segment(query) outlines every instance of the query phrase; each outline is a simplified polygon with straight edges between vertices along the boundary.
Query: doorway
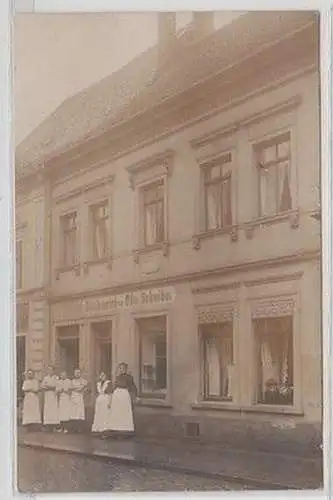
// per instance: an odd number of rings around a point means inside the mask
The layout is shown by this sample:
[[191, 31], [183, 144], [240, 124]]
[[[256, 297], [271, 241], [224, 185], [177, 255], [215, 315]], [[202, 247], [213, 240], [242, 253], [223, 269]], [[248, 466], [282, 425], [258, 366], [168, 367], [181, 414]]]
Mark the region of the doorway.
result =
[[74, 370], [79, 367], [79, 325], [71, 325], [73, 326], [58, 327], [57, 332], [57, 345], [58, 349], [57, 358], [57, 363], [59, 367], [60, 371], [66, 371], [68, 377], [72, 378], [74, 375]]
[[96, 379], [102, 371], [107, 375], [108, 379], [111, 379], [112, 375], [112, 321], [104, 321], [106, 322], [92, 323], [92, 330], [94, 341], [95, 347], [94, 352], [95, 358], [94, 362], [95, 372]]
[[19, 405], [23, 398], [23, 394], [22, 387], [24, 379], [24, 375], [26, 363], [26, 335], [16, 335], [16, 368], [17, 390], [17, 405]]

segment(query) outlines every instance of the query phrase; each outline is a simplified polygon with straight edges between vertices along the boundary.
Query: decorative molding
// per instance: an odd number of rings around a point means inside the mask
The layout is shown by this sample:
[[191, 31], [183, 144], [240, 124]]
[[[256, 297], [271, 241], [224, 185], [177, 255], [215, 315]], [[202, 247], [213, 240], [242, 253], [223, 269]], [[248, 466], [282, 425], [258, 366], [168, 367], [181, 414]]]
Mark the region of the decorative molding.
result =
[[200, 250], [201, 246], [201, 239], [198, 235], [194, 235], [192, 238], [192, 246], [194, 250]]
[[270, 318], [278, 317], [293, 316], [295, 307], [295, 297], [284, 298], [280, 297], [273, 297], [270, 299], [265, 298], [261, 300], [259, 299], [252, 301], [251, 308], [251, 314], [253, 319]]
[[155, 244], [150, 246], [139, 248], [133, 251], [132, 256], [133, 254], [133, 259], [136, 264], [138, 264], [140, 259], [140, 256], [143, 255], [154, 252], [161, 252], [164, 257], [167, 257], [169, 254], [170, 245], [168, 241], [164, 241], [164, 242]]
[[83, 186], [79, 187], [58, 195], [53, 198], [53, 201], [57, 204], [61, 203], [68, 200], [72, 198], [79, 197], [90, 191], [106, 185], [110, 184], [114, 181], [115, 175], [111, 175], [103, 178], [93, 182], [86, 184]]
[[197, 306], [197, 315], [199, 324], [233, 322], [235, 314], [236, 306], [235, 304], [230, 305], [220, 304], [215, 304], [213, 305]]
[[232, 243], [233, 242], [237, 242], [238, 240], [238, 228], [239, 227], [235, 226], [231, 229], [230, 234]]
[[204, 135], [191, 140], [190, 143], [193, 149], [198, 149], [237, 132], [242, 128], [247, 127], [256, 123], [262, 121], [275, 115], [285, 113], [300, 106], [302, 102], [302, 99], [300, 95], [296, 95], [291, 98], [266, 108], [261, 111], [251, 114], [244, 118], [230, 123], [221, 128], [216, 129]]
[[269, 276], [261, 279], [247, 280], [244, 281], [244, 285], [247, 287], [257, 286], [275, 283], [286, 282], [291, 281], [300, 280], [304, 274], [303, 270], [292, 274], [288, 274], [272, 276]]
[[298, 210], [289, 215], [290, 226], [292, 229], [296, 229], [299, 227], [300, 219], [300, 215]]
[[201, 294], [212, 293], [222, 291], [233, 290], [239, 288], [241, 285], [241, 281], [236, 281], [238, 282], [227, 283], [215, 285], [208, 286], [196, 287], [192, 288], [192, 293], [195, 294]]
[[232, 242], [238, 241], [239, 227], [240, 226], [236, 225], [230, 226], [221, 228], [197, 233], [192, 236], [192, 247], [196, 250], [200, 250], [201, 246], [201, 241], [206, 239], [210, 239], [215, 237], [224, 235], [229, 234]]
[[171, 149], [168, 149], [164, 151], [153, 155], [138, 162], [133, 164], [126, 168], [129, 176], [129, 184], [131, 189], [135, 189], [140, 182], [140, 176], [150, 170], [157, 169], [160, 176], [165, 175], [170, 176], [172, 173], [173, 159], [175, 155], [175, 151]]
[[245, 235], [247, 239], [253, 239], [254, 235], [254, 230], [255, 228], [254, 224], [250, 224], [244, 228]]

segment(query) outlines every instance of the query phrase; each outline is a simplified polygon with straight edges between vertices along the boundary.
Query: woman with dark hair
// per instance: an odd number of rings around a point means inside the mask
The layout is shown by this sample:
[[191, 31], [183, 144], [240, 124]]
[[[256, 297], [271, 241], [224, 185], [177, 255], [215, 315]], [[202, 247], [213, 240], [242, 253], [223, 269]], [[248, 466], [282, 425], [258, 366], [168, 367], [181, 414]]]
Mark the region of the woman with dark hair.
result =
[[137, 395], [137, 390], [132, 376], [128, 372], [128, 364], [123, 362], [118, 365], [118, 373], [112, 388], [112, 392], [108, 427], [111, 432], [120, 435], [132, 436], [134, 433], [133, 405]]

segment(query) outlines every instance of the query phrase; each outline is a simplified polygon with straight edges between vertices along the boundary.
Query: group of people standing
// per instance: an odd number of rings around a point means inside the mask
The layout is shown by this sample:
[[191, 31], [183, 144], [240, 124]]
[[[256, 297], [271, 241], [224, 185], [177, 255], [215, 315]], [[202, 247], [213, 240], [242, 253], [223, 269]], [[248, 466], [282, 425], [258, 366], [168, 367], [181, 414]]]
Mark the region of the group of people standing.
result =
[[[79, 369], [75, 370], [73, 379], [68, 378], [66, 372], [61, 372], [59, 378], [55, 373], [53, 367], [49, 366], [47, 373], [40, 384], [32, 370], [28, 370], [22, 388], [24, 395], [23, 403], [22, 424], [30, 429], [42, 424], [45, 430], [64, 432], [79, 432], [84, 430], [86, 419], [84, 397], [88, 389], [88, 382], [82, 377]], [[97, 391], [92, 429], [93, 433], [99, 434], [104, 438], [110, 431], [132, 435], [134, 431], [133, 406], [137, 395], [137, 391], [133, 378], [128, 372], [127, 363], [121, 363], [118, 368], [118, 373], [114, 383], [109, 380], [105, 373], [101, 373], [96, 385]], [[44, 406], [41, 412], [41, 402]], [[44, 396], [41, 401], [40, 395]]]

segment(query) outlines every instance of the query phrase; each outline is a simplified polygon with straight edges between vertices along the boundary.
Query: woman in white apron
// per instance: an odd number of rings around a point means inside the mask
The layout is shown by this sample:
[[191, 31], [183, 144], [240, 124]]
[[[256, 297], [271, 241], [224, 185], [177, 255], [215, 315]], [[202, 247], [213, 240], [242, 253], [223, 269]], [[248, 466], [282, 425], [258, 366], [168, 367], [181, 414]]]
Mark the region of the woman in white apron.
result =
[[52, 366], [48, 366], [47, 374], [44, 378], [41, 384], [41, 388], [44, 394], [44, 399], [43, 420], [44, 428], [50, 430], [54, 431], [60, 425], [58, 410], [58, 398], [56, 393], [56, 389], [58, 382], [58, 378], [55, 374]]
[[84, 393], [87, 387], [87, 381], [81, 377], [81, 371], [77, 368], [74, 373], [74, 377], [71, 383], [71, 429], [75, 432], [82, 432], [84, 427], [85, 419]]
[[92, 428], [92, 432], [101, 434], [103, 438], [107, 430], [108, 432], [109, 418], [110, 398], [109, 389], [111, 382], [107, 379], [106, 374], [102, 372], [97, 383], [97, 395], [95, 405], [95, 410], [93, 423]]
[[29, 430], [33, 430], [35, 427], [40, 425], [42, 421], [41, 416], [40, 403], [38, 394], [39, 392], [39, 381], [35, 378], [32, 370], [28, 370], [26, 374], [26, 378], [23, 384], [22, 388], [23, 394], [24, 392], [23, 407], [22, 424]]
[[118, 368], [118, 374], [114, 383], [111, 401], [109, 417], [109, 430], [114, 433], [120, 436], [132, 436], [134, 433], [133, 404], [136, 397], [137, 391], [133, 378], [128, 372], [128, 367], [127, 363], [121, 363]]
[[72, 382], [67, 376], [66, 372], [62, 372], [56, 388], [58, 399], [59, 419], [62, 432], [66, 433], [68, 432], [69, 422], [71, 418], [71, 392]]

